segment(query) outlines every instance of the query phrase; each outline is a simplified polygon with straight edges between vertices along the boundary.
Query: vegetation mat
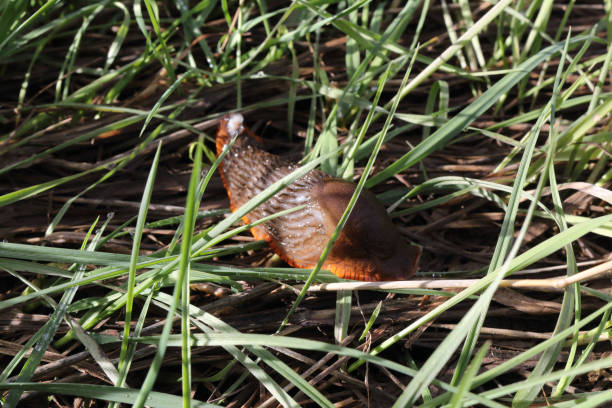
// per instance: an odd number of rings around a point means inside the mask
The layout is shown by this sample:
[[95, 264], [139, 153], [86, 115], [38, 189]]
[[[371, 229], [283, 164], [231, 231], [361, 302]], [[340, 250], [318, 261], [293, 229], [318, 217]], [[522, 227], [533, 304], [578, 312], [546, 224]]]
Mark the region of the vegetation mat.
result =
[[[128, 405], [158, 407], [258, 406], [387, 407], [530, 406], [591, 407], [612, 405], [611, 309], [612, 233], [612, 134], [611, 123], [612, 2], [533, 0], [464, 1], [207, 1], [13, 0], [0, 2], [0, 399], [4, 406], [94, 407]], [[241, 112], [248, 127], [262, 137], [268, 150], [298, 163], [294, 177], [314, 166], [371, 190], [387, 209], [404, 239], [423, 248], [415, 280], [400, 282], [346, 282], [319, 267], [310, 270], [291, 268], [275, 257], [265, 242], [254, 240], [239, 218], [277, 192], [270, 188], [233, 214], [219, 176], [213, 141], [219, 121], [228, 112]]]

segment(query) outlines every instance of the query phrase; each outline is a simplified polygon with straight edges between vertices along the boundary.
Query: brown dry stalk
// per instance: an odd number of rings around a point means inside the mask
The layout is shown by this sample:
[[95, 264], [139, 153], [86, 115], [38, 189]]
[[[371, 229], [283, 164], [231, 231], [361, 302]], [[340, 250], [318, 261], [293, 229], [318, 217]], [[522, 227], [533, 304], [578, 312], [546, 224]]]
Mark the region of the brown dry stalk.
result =
[[[455, 280], [422, 280], [400, 281], [376, 282], [348, 282], [326, 283], [310, 286], [309, 291], [312, 292], [327, 291], [350, 290], [382, 290], [405, 289], [432, 289], [455, 288], [466, 288], [478, 283], [481, 279], [459, 279]], [[612, 274], [612, 260], [603, 263], [571, 276], [561, 276], [552, 278], [540, 279], [506, 279], [501, 281], [499, 287], [516, 288], [545, 291], [560, 291], [572, 284], [580, 282], [584, 282]]]

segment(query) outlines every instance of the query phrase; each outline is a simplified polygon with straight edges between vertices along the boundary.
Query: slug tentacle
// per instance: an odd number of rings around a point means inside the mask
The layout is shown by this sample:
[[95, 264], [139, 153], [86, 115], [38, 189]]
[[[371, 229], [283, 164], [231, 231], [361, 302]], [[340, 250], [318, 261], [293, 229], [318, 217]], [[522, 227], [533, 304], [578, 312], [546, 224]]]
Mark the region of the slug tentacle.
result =
[[[266, 222], [250, 229], [255, 238], [267, 240], [272, 248], [281, 258], [294, 267], [311, 268], [315, 266], [349, 201], [355, 189], [355, 184], [329, 176], [318, 170], [313, 169], [243, 217], [244, 223], [250, 223], [277, 212], [305, 204], [302, 209]], [[415, 273], [421, 249], [405, 243], [384, 209], [371, 192], [363, 190], [342, 231], [325, 261], [323, 267], [342, 278], [360, 280], [401, 280], [410, 278]], [[276, 181], [296, 169], [296, 165], [261, 149], [261, 139], [245, 126], [242, 115], [235, 113], [224, 116], [220, 123], [216, 141], [217, 156], [221, 154], [226, 145], [235, 137], [235, 142], [220, 164], [220, 174], [230, 200], [230, 208], [234, 211]]]

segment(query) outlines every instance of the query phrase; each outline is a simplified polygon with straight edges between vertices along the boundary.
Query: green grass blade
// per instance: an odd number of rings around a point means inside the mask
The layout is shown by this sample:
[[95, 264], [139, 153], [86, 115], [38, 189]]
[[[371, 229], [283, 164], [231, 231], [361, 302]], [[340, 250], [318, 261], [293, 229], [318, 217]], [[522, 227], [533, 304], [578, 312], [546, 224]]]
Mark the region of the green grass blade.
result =
[[[183, 285], [186, 277], [188, 278], [187, 268], [189, 268], [190, 258], [191, 239], [194, 227], [196, 210], [195, 205], [197, 187], [199, 183], [202, 156], [201, 139], [196, 152], [196, 156], [189, 185], [185, 208], [185, 217], [183, 239], [179, 261], [179, 269], [177, 281], [173, 293], [173, 302], [169, 310], [167, 319], [163, 327], [162, 336], [162, 341], [159, 346], [147, 375], [142, 385], [134, 406], [140, 408], [144, 405], [159, 373], [166, 349], [165, 339], [169, 336], [174, 316], [181, 298], [181, 293], [184, 293]], [[190, 380], [189, 375], [188, 378], [182, 381]]]
[[[121, 379], [125, 379], [127, 372], [127, 363], [126, 359], [128, 352], [128, 340], [130, 336], [130, 327], [132, 319], [133, 304], [135, 295], [134, 290], [136, 283], [136, 272], [144, 226], [146, 221], [149, 206], [152, 195], [154, 183], [157, 171], [162, 145], [159, 143], [148, 177], [143, 194], [139, 210], [136, 227], [133, 236], [132, 251], [130, 257], [130, 262], [128, 274], [127, 289], [125, 309], [125, 323], [123, 333], [123, 338], [119, 360], [119, 370]], [[117, 385], [122, 386], [122, 380]]]
[[[537, 65], [563, 49], [565, 43], [561, 42], [546, 48], [519, 65], [513, 73], [505, 76], [486, 91], [475, 101], [452, 118], [442, 127], [435, 132], [427, 139], [420, 143], [413, 149], [369, 180], [366, 187], [371, 187], [414, 165], [432, 153], [448, 144], [456, 135], [462, 131], [474, 120], [481, 115], [497, 101], [500, 95], [505, 93], [522, 79], [527, 73], [532, 71]], [[585, 37], [575, 37], [570, 41], [570, 45], [578, 43]]]

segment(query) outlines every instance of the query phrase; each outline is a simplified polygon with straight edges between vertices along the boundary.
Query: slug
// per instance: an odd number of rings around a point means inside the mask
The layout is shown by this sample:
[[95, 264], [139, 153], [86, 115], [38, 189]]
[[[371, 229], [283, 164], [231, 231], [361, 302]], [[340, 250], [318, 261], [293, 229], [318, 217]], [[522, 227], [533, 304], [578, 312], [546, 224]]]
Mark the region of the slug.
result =
[[[244, 216], [243, 221], [248, 224], [279, 211], [305, 204], [302, 209], [266, 222], [251, 228], [253, 237], [267, 241], [275, 253], [293, 267], [313, 269], [345, 209], [355, 189], [355, 184], [328, 175], [318, 170], [312, 170]], [[405, 280], [414, 275], [421, 252], [419, 247], [405, 243], [384, 209], [371, 192], [363, 189], [344, 227], [322, 266], [341, 278], [366, 281]], [[234, 211], [267, 187], [300, 166], [262, 150], [260, 138], [244, 125], [244, 119], [241, 114], [233, 113], [221, 118], [216, 139], [216, 148], [218, 157], [232, 138], [236, 139], [229, 152], [224, 156], [219, 168], [222, 181], [230, 200], [230, 209]]]

